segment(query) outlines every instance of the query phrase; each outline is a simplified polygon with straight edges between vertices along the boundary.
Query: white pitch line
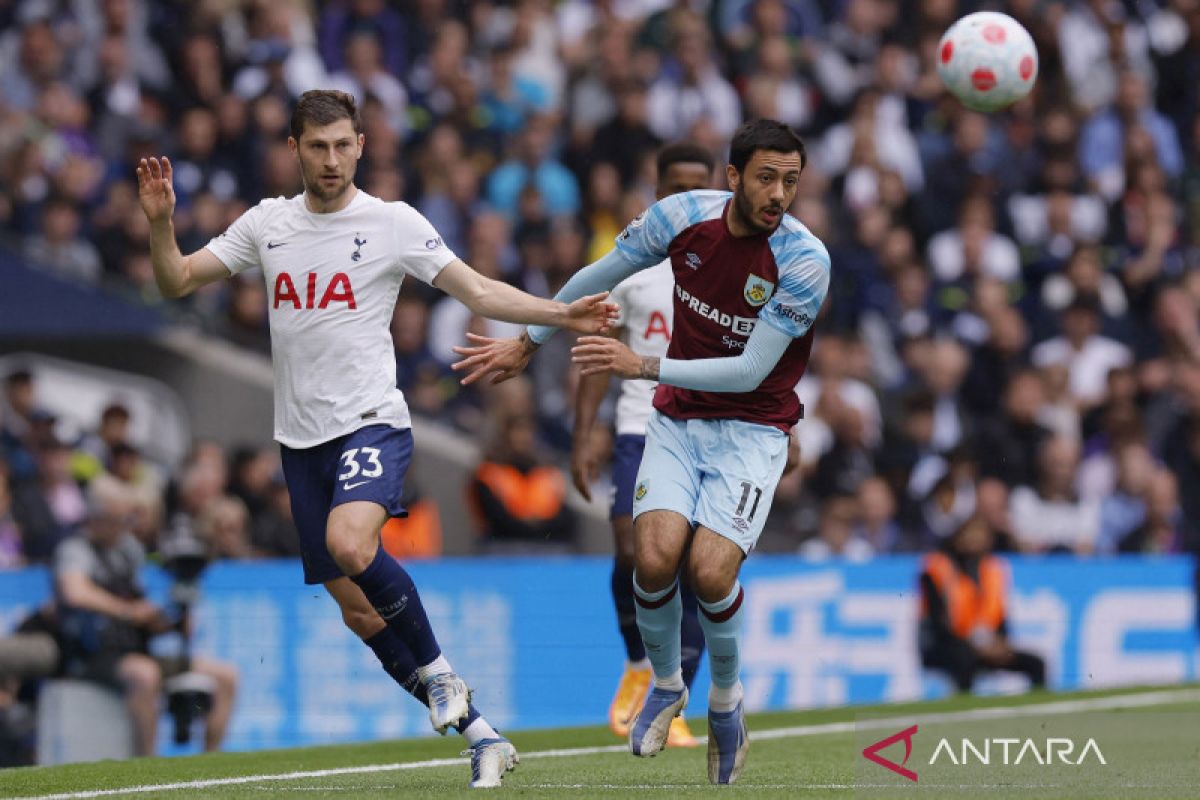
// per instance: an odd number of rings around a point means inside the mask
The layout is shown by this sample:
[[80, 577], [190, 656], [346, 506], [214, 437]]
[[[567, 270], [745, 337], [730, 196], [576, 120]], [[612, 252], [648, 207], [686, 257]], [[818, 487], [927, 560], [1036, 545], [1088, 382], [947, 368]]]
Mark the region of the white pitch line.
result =
[[[750, 733], [751, 740], [765, 740], [845, 733], [863, 729], [886, 729], [918, 717], [924, 724], [1044, 715], [1058, 715], [1091, 711], [1146, 707], [1175, 703], [1200, 701], [1200, 689], [1158, 691], [1110, 697], [1060, 701], [935, 713], [923, 713], [916, 709], [903, 716], [899, 716], [754, 731]], [[95, 798], [268, 782], [399, 771], [462, 765], [469, 762], [464, 758], [445, 758], [411, 762], [403, 762], [263, 775], [240, 776], [161, 784], [21, 797], [12, 800], [84, 800]], [[627, 752], [627, 745], [612, 745], [535, 751], [521, 754], [522, 760]]]

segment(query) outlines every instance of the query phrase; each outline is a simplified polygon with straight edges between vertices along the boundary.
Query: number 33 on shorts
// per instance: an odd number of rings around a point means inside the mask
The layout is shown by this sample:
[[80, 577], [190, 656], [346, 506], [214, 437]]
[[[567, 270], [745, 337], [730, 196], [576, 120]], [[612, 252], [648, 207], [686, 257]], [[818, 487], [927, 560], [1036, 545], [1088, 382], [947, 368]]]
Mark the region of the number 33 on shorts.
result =
[[[380, 449], [371, 447], [362, 447], [345, 450], [341, 456], [342, 468], [337, 476], [337, 480], [343, 482], [342, 489], [348, 491], [382, 475], [384, 471], [383, 466], [379, 459]], [[356, 482], [352, 482], [356, 478], [363, 479]]]

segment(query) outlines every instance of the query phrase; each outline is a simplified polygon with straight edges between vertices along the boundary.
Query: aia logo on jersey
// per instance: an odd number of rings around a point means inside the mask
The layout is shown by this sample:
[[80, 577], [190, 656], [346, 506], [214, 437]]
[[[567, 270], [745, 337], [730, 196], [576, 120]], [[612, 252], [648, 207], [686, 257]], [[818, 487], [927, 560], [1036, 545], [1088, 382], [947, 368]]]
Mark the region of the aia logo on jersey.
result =
[[752, 274], [748, 276], [744, 289], [744, 299], [752, 306], [757, 307], [761, 306], [767, 302], [773, 293], [775, 284], [756, 275]]
[[282, 271], [276, 278], [273, 293], [273, 309], [279, 309], [281, 304], [290, 303], [295, 310], [326, 309], [331, 303], [340, 302], [346, 304], [348, 309], [353, 310], [357, 308], [354, 292], [348, 274], [340, 272], [335, 273], [318, 297], [318, 276], [316, 272], [307, 273], [305, 284], [306, 289], [303, 302], [291, 275]]
[[661, 311], [655, 310], [651, 314], [642, 338], [647, 340], [656, 335], [660, 336], [669, 342], [671, 339], [671, 331], [665, 315]]
[[361, 239], [359, 234], [356, 233], [354, 240], [354, 244], [356, 245], [356, 250], [351, 254], [351, 259], [356, 262], [362, 259], [361, 250], [362, 246], [367, 243], [367, 239]]

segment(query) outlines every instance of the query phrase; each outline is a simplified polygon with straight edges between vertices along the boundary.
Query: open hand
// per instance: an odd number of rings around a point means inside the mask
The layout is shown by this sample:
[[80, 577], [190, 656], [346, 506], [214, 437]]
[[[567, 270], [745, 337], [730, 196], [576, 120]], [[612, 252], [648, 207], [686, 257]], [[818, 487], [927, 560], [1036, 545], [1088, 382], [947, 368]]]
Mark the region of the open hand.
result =
[[172, 184], [173, 169], [169, 159], [164, 156], [161, 161], [157, 158], [141, 159], [136, 170], [138, 181], [139, 198], [144, 212], [151, 223], [169, 220], [175, 207], [176, 200]]
[[468, 385], [490, 375], [490, 383], [495, 384], [508, 380], [523, 371], [536, 349], [526, 344], [522, 338], [518, 337], [495, 339], [467, 332], [467, 338], [475, 346], [456, 346], [452, 348], [455, 353], [465, 357], [451, 365], [451, 370], [467, 372], [459, 383]]
[[618, 340], [607, 337], [595, 336], [586, 336], [578, 339], [572, 350], [572, 361], [581, 367], [581, 376], [585, 376], [610, 371], [621, 378], [634, 378], [653, 377], [643, 374], [643, 359]]
[[608, 292], [603, 292], [598, 294], [582, 297], [567, 306], [565, 319], [562, 327], [584, 334], [605, 333], [615, 321], [619, 313], [619, 307], [615, 304], [607, 302]]

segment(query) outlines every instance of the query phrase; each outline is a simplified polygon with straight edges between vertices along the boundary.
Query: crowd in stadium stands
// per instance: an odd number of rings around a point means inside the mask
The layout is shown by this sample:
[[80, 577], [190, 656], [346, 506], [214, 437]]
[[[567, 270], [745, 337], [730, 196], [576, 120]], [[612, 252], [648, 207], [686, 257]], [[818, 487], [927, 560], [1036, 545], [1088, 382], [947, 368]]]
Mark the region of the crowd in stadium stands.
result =
[[[930, 549], [978, 511], [1007, 549], [1087, 553], [1200, 550], [1200, 23], [1198, 0], [1017, 0], [999, 5], [1031, 31], [1041, 56], [1036, 92], [1008, 111], [986, 116], [966, 111], [942, 89], [935, 71], [938, 38], [951, 21], [978, 6], [951, 0], [513, 0], [151, 2], [146, 0], [30, 0], [0, 4], [0, 227], [38, 268], [159, 304], [132, 171], [138, 157], [166, 152], [174, 161], [178, 236], [185, 253], [202, 246], [262, 196], [293, 195], [302, 187], [285, 138], [291, 103], [308, 87], [340, 87], [360, 99], [367, 138], [358, 184], [377, 197], [411, 202], [473, 268], [545, 296], [612, 245], [615, 234], [652, 199], [653, 152], [662, 143], [687, 137], [723, 157], [729, 134], [743, 118], [772, 116], [796, 126], [810, 154], [793, 212], [831, 247], [833, 279], [809, 373], [802, 383], [801, 468], [782, 482], [761, 549], [828, 557]], [[12, 492], [0, 492], [0, 561], [35, 560], [84, 514], [78, 462], [86, 459], [147, 497], [145, 526], [195, 524], [229, 557], [291, 551], [287, 501], [269, 448], [231, 455], [203, 444], [176, 475], [162, 476], [108, 429], [76, 449], [35, 435], [43, 421], [18, 408], [10, 382], [4, 425]], [[472, 318], [466, 308], [411, 280], [397, 305], [394, 324], [399, 380], [414, 411], [498, 440], [487, 458], [517, 459], [522, 479], [569, 448], [573, 384], [567, 335], [557, 336], [533, 361], [528, 391], [463, 390], [448, 367], [466, 330], [509, 335], [512, 327]], [[170, 305], [175, 314], [249, 349], [268, 350], [265, 289], [256, 277], [240, 277]], [[499, 468], [478, 473], [475, 489], [488, 530], [522, 530], [487, 484], [504, 479]]]

